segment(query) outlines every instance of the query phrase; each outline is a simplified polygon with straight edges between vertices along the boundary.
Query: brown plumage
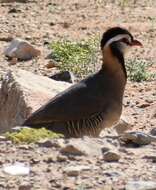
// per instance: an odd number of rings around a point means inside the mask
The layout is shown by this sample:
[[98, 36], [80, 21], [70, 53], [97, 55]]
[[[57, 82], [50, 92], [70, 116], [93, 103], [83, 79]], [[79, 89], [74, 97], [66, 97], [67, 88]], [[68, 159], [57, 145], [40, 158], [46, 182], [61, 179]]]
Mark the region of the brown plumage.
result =
[[126, 83], [127, 77], [124, 61], [124, 54], [126, 49], [134, 45], [142, 46], [139, 41], [133, 39], [133, 36], [125, 29], [119, 27], [115, 27], [110, 29], [104, 33], [101, 42], [101, 48], [103, 56], [103, 62], [102, 67], [99, 71], [67, 89], [53, 98], [45, 105], [35, 112], [24, 122], [23, 126], [29, 126], [35, 128], [45, 127], [52, 130], [52, 131], [64, 134], [65, 137], [81, 137], [86, 136], [98, 137], [103, 128], [110, 127], [118, 121], [120, 117], [122, 110], [122, 103], [124, 91]]

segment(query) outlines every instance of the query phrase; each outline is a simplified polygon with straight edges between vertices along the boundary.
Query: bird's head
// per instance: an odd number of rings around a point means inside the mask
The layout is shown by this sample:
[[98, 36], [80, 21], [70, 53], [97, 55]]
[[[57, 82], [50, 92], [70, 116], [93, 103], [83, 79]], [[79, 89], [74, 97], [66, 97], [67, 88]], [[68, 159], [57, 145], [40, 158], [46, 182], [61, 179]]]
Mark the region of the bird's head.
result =
[[130, 47], [137, 46], [142, 46], [141, 42], [140, 42], [133, 37], [131, 33], [127, 30], [123, 28], [119, 27], [114, 27], [109, 29], [103, 34], [103, 36], [101, 42], [101, 49], [103, 50], [108, 47], [109, 47], [114, 50], [116, 49], [118, 51], [124, 55], [124, 54]]

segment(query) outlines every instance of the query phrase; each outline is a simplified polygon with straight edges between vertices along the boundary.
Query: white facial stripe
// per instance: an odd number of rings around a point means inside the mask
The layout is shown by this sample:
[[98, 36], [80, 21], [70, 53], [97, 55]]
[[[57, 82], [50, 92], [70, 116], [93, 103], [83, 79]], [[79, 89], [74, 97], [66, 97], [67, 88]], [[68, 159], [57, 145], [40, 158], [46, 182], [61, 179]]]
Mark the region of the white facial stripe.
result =
[[120, 34], [112, 38], [106, 43], [104, 47], [108, 47], [112, 42], [118, 41], [124, 38], [127, 38], [129, 42], [131, 41], [130, 36], [127, 34]]

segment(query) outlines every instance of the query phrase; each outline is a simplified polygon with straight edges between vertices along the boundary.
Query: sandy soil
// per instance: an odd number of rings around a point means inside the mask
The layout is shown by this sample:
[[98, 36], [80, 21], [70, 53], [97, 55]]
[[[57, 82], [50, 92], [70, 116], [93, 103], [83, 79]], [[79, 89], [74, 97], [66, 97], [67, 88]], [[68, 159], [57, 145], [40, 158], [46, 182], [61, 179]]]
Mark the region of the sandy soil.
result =
[[[139, 0], [135, 3], [126, 1], [125, 5], [121, 5], [123, 1], [86, 0], [59, 0], [55, 1], [45, 0], [31, 0], [26, 3], [10, 2], [12, 3], [0, 3], [0, 78], [4, 75], [9, 68], [21, 68], [43, 75], [49, 75], [55, 71], [44, 66], [50, 61], [44, 58], [50, 53], [49, 45], [53, 40], [65, 38], [78, 40], [88, 38], [94, 35], [101, 34], [109, 27], [119, 25], [127, 28], [143, 43], [144, 47], [140, 49], [133, 49], [130, 53], [127, 58], [131, 58], [138, 57], [145, 60], [151, 61], [153, 64], [150, 69], [152, 72], [156, 72], [156, 58], [155, 54], [156, 50], [156, 1], [152, 0]], [[80, 184], [85, 184], [86, 189], [103, 189], [104, 184], [112, 184], [115, 190], [124, 188], [124, 184], [129, 180], [151, 180], [155, 181], [156, 177], [156, 169], [154, 161], [145, 158], [147, 154], [155, 156], [156, 144], [152, 144], [137, 149], [135, 148], [130, 149], [126, 148], [124, 152], [121, 152], [122, 158], [118, 163], [106, 163], [96, 158], [93, 159], [84, 157], [75, 160], [71, 160], [67, 158], [63, 163], [56, 160], [48, 161], [48, 155], [57, 154], [59, 150], [48, 148], [42, 148], [35, 145], [31, 145], [26, 148], [14, 145], [12, 143], [0, 141], [0, 167], [5, 163], [10, 163], [16, 160], [31, 164], [33, 172], [30, 176], [24, 177], [11, 177], [0, 172], [0, 189], [5, 190], [16, 189], [20, 189], [20, 185], [24, 182], [30, 183], [33, 190], [38, 189], [42, 190], [55, 189], [80, 189]], [[128, 116], [129, 121], [133, 126], [133, 130], [148, 132], [156, 126], [156, 81], [147, 81], [149, 82], [137, 83], [128, 82], [125, 93], [124, 104], [124, 115]], [[42, 51], [42, 55], [39, 59], [26, 62], [20, 62], [15, 65], [10, 65], [2, 53], [8, 44], [7, 40], [11, 37], [19, 37], [28, 40]], [[75, 165], [85, 164], [96, 168], [80, 174], [78, 177], [71, 177], [63, 175], [63, 168], [67, 165], [71, 163]], [[47, 154], [45, 161], [43, 157]]]

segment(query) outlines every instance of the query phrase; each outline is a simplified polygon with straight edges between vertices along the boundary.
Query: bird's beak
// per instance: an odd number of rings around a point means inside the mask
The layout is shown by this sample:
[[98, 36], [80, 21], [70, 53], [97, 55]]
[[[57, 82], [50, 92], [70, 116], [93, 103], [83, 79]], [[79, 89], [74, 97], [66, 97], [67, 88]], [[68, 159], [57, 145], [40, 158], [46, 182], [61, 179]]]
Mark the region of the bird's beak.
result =
[[137, 40], [133, 40], [131, 44], [131, 46], [138, 46], [143, 47], [142, 43]]

